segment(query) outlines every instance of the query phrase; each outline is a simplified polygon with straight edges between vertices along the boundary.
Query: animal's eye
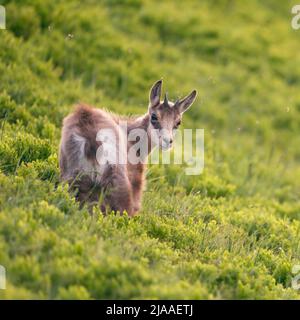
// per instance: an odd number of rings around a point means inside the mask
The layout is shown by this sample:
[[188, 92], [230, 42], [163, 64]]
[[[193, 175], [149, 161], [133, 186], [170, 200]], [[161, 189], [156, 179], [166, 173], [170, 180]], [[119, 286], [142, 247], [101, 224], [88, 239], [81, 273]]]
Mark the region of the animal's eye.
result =
[[182, 121], [178, 121], [175, 126], [175, 128], [178, 128], [180, 126], [181, 122]]
[[152, 113], [151, 116], [151, 123], [154, 124], [158, 121], [158, 118], [156, 114], [154, 113]]

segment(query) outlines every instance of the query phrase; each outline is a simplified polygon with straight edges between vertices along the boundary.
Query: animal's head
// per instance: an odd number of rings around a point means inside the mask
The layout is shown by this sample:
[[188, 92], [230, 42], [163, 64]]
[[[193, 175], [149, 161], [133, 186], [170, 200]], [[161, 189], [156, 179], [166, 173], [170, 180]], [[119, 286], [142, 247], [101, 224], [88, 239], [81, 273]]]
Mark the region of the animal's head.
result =
[[174, 133], [181, 123], [183, 113], [192, 105], [195, 99], [197, 94], [196, 90], [193, 90], [189, 95], [182, 99], [179, 99], [174, 103], [168, 100], [166, 93], [163, 101], [160, 100], [161, 98], [162, 80], [158, 80], [153, 86], [150, 91], [149, 101], [149, 120], [150, 124], [149, 127], [151, 134], [151, 138], [153, 142], [164, 150], [172, 149], [174, 137]]

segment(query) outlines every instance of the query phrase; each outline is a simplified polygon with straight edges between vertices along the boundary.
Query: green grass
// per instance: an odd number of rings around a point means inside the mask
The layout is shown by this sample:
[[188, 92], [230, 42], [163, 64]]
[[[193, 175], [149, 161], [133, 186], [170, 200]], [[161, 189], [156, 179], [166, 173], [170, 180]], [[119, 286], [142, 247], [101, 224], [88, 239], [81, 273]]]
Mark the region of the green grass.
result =
[[[157, 1], [153, 0], [75, 1], [26, 0], [21, 1], [3, 1], [7, 15], [7, 30], [0, 30], [0, 261], [7, 271], [7, 289], [0, 291], [0, 298], [79, 299], [131, 298], [254, 299], [300, 299], [300, 293], [291, 288], [292, 266], [300, 263], [300, 133], [300, 33], [290, 27], [292, 1], [253, 0], [249, 3], [235, 0], [201, 1]], [[148, 103], [148, 91], [153, 82], [162, 77], [171, 99], [185, 95], [195, 88], [199, 91], [199, 99], [183, 118], [185, 128], [205, 128], [205, 169], [201, 176], [186, 176], [181, 166], [152, 166], [147, 170], [148, 183], [140, 215], [131, 219], [110, 214], [104, 218], [98, 211], [91, 217], [86, 209], [81, 210], [65, 186], [59, 183], [58, 148], [62, 120], [79, 100], [123, 114], [144, 114]]]

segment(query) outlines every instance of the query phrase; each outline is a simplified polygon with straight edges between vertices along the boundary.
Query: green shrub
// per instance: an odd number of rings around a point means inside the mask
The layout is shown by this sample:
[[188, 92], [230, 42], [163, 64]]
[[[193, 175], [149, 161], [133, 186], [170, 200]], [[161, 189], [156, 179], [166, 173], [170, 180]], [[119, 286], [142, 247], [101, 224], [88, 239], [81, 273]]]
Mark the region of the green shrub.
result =
[[[299, 293], [291, 288], [292, 266], [299, 264], [300, 210], [299, 196], [300, 184], [299, 153], [300, 104], [299, 81], [300, 75], [299, 34], [291, 29], [286, 13], [291, 11], [292, 1], [213, 1], [148, 1], [144, 0], [110, 1], [79, 1], [23, 0], [25, 1], [2, 1], [7, 10], [7, 30], [0, 30], [0, 263], [7, 269], [7, 289], [0, 292], [0, 299], [171, 299], [299, 299]], [[123, 114], [141, 114], [147, 111], [149, 87], [159, 78], [163, 78], [171, 99], [184, 96], [194, 88], [198, 89], [199, 96], [195, 104], [184, 116], [184, 128], [205, 128], [205, 167], [202, 175], [190, 176], [185, 175], [186, 165], [149, 165], [147, 173], [147, 185], [140, 214], [133, 218], [112, 213], [104, 217], [97, 208], [91, 215], [86, 207], [81, 209], [67, 185], [59, 182], [58, 150], [62, 120], [81, 101]]]

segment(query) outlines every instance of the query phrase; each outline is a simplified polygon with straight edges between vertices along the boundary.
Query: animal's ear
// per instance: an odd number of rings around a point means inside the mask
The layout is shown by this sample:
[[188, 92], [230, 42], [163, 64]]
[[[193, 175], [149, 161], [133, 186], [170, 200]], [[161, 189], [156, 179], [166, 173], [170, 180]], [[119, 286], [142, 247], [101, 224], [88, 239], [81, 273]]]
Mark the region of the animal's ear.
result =
[[197, 95], [197, 91], [195, 90], [193, 90], [189, 95], [182, 99], [176, 102], [174, 107], [178, 108], [178, 109], [180, 113], [184, 113], [193, 103], [194, 102]]
[[160, 102], [161, 92], [162, 84], [162, 80], [159, 80], [153, 85], [150, 91], [149, 99], [150, 101], [150, 106], [153, 107], [157, 106]]

